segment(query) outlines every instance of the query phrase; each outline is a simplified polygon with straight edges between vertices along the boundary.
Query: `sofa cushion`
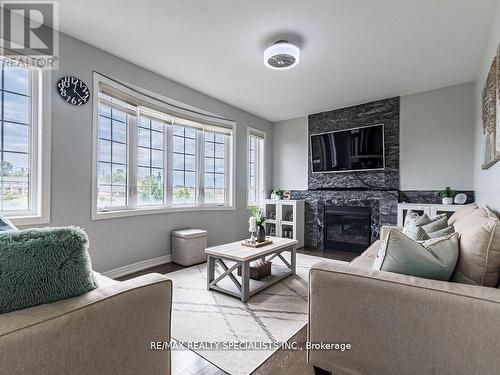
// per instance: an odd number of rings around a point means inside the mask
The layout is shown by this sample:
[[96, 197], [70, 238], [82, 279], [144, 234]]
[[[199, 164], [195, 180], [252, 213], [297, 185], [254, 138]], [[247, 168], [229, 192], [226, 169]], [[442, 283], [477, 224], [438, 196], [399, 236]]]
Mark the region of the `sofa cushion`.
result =
[[85, 293], [97, 287], [88, 252], [88, 238], [83, 229], [72, 227], [64, 228], [45, 228], [0, 232], [0, 313], [4, 313], [75, 296]]
[[496, 287], [500, 277], [500, 227], [498, 218], [492, 212], [486, 208], [478, 208], [457, 220], [454, 224], [455, 230], [459, 233], [460, 247], [460, 253], [457, 265], [452, 281], [469, 284]]
[[473, 203], [472, 204], [466, 205], [460, 208], [452, 214], [448, 220], [448, 225], [452, 225], [458, 220], [466, 216], [471, 213], [478, 208], [477, 204]]
[[458, 234], [455, 233], [449, 236], [422, 242], [416, 242], [407, 236], [396, 230], [391, 230], [385, 240], [383, 240], [378, 254], [372, 266], [373, 269], [431, 279], [447, 281], [451, 278], [459, 255]]

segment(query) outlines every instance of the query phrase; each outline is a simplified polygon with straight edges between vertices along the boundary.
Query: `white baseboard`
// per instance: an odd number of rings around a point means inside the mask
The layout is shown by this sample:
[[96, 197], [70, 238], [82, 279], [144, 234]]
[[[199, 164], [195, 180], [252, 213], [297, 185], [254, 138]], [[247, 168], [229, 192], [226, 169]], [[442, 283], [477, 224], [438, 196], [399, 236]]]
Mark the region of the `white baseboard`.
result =
[[136, 272], [141, 271], [148, 268], [160, 265], [171, 262], [171, 254], [166, 255], [151, 259], [142, 261], [124, 266], [104, 272], [102, 272], [102, 275], [114, 279]]

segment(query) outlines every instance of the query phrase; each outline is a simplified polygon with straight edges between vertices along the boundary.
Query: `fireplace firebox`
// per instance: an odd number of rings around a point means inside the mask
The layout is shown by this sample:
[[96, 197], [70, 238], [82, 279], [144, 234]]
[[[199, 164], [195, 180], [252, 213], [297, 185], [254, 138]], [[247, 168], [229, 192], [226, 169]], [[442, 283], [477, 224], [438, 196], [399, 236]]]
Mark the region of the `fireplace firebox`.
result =
[[349, 251], [359, 253], [363, 252], [371, 243], [371, 216], [370, 207], [350, 207], [326, 206], [324, 218], [324, 246], [325, 250], [334, 250]]

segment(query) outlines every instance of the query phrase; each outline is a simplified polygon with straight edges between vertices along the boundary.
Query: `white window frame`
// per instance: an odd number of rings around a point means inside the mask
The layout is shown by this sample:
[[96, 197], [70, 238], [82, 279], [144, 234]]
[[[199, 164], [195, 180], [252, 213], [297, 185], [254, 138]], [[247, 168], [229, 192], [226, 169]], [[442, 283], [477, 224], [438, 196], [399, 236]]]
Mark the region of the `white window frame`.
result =
[[[94, 71], [93, 78], [93, 115], [92, 138], [92, 195], [91, 220], [97, 220], [131, 216], [157, 214], [175, 212], [235, 210], [235, 196], [234, 192], [235, 176], [235, 157], [236, 125], [234, 121], [221, 118], [207, 112], [185, 105], [180, 105], [171, 99], [117, 82]], [[99, 210], [97, 206], [98, 182], [97, 176], [98, 170], [99, 103], [100, 84], [105, 84], [148, 105], [180, 119], [191, 120], [201, 124], [206, 124], [207, 129], [219, 127], [229, 129], [231, 133], [229, 145], [226, 149], [226, 177], [227, 201], [225, 205], [199, 204], [203, 199], [204, 190], [202, 183], [198, 183], [198, 190], [197, 205], [188, 205], [172, 204], [172, 194], [173, 168], [171, 155], [172, 145], [172, 126], [167, 126], [165, 133], [164, 188], [165, 204], [157, 206], [138, 206], [133, 202], [126, 208], [111, 208], [105, 211]], [[203, 151], [204, 143], [198, 136], [197, 147], [197, 181], [204, 181], [204, 155]], [[129, 150], [129, 181], [136, 177], [132, 171], [134, 165], [131, 159]], [[135, 183], [128, 185], [129, 199], [137, 193], [129, 191], [134, 189]], [[136, 136], [133, 129], [129, 128], [129, 137]], [[129, 149], [131, 149], [131, 143], [129, 138]]]
[[31, 210], [22, 211], [0, 212], [0, 215], [7, 217], [17, 226], [42, 224], [46, 224], [50, 223], [50, 177], [51, 171], [50, 167], [51, 141], [51, 113], [52, 75], [50, 70], [43, 70], [31, 67], [32, 82], [31, 93], [32, 107], [31, 116], [31, 135], [30, 148], [31, 158], [29, 187], [30, 185], [30, 204]]
[[[266, 153], [266, 132], [261, 130], [250, 127], [247, 127], [247, 135], [245, 148], [246, 150], [246, 188], [245, 186], [246, 194], [246, 205], [248, 210], [256, 206], [261, 207], [263, 206], [265, 197], [266, 181], [266, 169], [265, 165]], [[249, 167], [249, 141], [251, 136], [259, 137], [263, 139], [262, 143], [263, 145], [262, 150], [259, 150], [258, 155], [258, 177], [256, 183], [257, 187], [260, 187], [260, 192], [258, 192], [258, 197], [256, 202], [250, 202], [249, 200], [250, 196], [249, 191], [249, 176], [250, 172]]]

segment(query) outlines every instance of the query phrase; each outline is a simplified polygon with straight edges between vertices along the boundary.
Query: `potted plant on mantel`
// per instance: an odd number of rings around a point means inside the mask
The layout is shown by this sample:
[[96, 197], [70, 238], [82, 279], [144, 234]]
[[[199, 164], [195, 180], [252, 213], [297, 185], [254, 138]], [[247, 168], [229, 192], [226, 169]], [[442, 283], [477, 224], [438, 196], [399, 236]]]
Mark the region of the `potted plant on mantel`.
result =
[[454, 198], [457, 194], [457, 192], [450, 187], [448, 186], [443, 190], [438, 193], [438, 194], [442, 199], [442, 204], [446, 205], [450, 205], [453, 204]]

